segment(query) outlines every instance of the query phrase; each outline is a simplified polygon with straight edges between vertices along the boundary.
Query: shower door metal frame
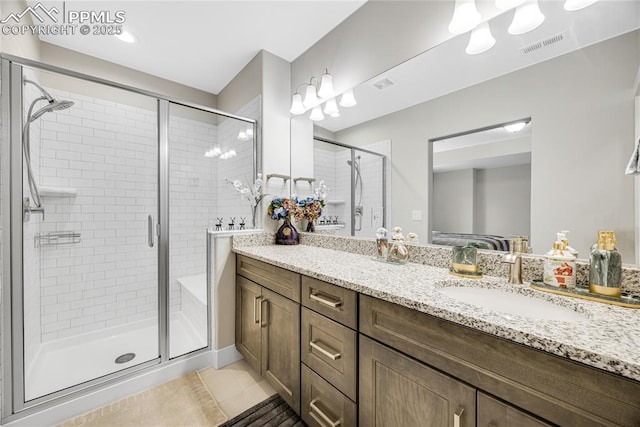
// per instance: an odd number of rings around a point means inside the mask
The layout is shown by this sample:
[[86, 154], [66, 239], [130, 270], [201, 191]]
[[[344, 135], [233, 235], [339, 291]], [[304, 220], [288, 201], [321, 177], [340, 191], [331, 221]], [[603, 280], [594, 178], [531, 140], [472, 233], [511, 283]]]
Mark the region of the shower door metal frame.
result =
[[[213, 349], [211, 317], [208, 312], [207, 346], [172, 358], [169, 354], [169, 154], [169, 107], [170, 103], [250, 123], [254, 129], [254, 153], [253, 169], [255, 178], [259, 159], [257, 155], [257, 121], [204, 106], [92, 76], [3, 53], [0, 53], [2, 82], [2, 117], [4, 145], [7, 151], [0, 166], [2, 182], [0, 190], [9, 207], [0, 206], [3, 210], [2, 239], [3, 256], [2, 317], [2, 405], [1, 422], [6, 423], [71, 400], [78, 396], [136, 376], [152, 367], [164, 366], [196, 356]], [[25, 367], [24, 362], [24, 317], [23, 300], [24, 278], [22, 201], [23, 185], [23, 164], [21, 144], [22, 122], [22, 86], [23, 66], [79, 79], [155, 98], [157, 102], [158, 189], [157, 194], [158, 234], [158, 357], [148, 361], [27, 401], [24, 394]], [[209, 313], [213, 309], [210, 288], [207, 292], [207, 305]], [[211, 271], [210, 258], [206, 260], [207, 275]]]
[[[350, 160], [354, 165], [356, 156], [355, 151], [359, 151], [365, 153], [381, 157], [382, 163], [382, 190], [383, 212], [383, 219], [382, 226], [386, 228], [387, 224], [388, 209], [387, 204], [387, 167], [388, 156], [366, 149], [316, 136], [312, 139], [325, 143], [342, 147], [350, 150]], [[350, 235], [355, 237], [355, 196], [356, 174], [355, 169], [352, 165], [351, 169], [350, 180], [350, 202], [351, 206], [350, 211], [350, 218], [351, 226]]]

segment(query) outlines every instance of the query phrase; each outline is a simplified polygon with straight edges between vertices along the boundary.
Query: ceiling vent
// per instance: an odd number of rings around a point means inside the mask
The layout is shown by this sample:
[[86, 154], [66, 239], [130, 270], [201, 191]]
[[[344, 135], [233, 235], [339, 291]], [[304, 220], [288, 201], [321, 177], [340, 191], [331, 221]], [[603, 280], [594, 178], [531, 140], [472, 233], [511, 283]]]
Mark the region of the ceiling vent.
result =
[[371, 83], [372, 85], [373, 86], [380, 90], [383, 90], [391, 86], [395, 85], [395, 83], [387, 77], [384, 77], [380, 79]]
[[521, 49], [524, 54], [529, 54], [540, 49], [560, 42], [565, 39], [565, 34], [564, 32], [526, 46]]

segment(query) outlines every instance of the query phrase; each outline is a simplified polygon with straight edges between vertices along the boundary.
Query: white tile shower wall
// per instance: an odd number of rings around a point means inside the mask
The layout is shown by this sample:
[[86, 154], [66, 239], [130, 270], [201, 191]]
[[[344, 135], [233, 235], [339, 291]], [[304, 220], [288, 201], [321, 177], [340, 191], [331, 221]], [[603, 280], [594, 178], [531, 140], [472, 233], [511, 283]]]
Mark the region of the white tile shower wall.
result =
[[44, 197], [46, 220], [41, 224], [42, 232], [78, 232], [82, 241], [74, 244], [43, 247], [39, 249], [42, 261], [41, 300], [42, 342], [49, 341], [94, 330], [157, 316], [157, 247], [147, 247], [147, 214], [157, 216], [157, 159], [156, 112], [75, 94], [53, 91], [53, 95], [76, 102], [72, 108], [42, 115], [41, 186], [77, 188], [77, 197]]
[[[41, 231], [42, 217], [34, 213], [29, 221], [23, 224], [23, 248], [24, 266], [23, 272], [24, 302], [24, 329], [25, 365], [28, 369], [37, 353], [41, 338], [41, 292], [40, 288], [41, 276], [41, 260], [39, 250], [34, 247], [34, 238]], [[37, 182], [41, 173], [41, 164], [40, 155], [42, 151], [40, 138], [42, 124], [41, 120], [36, 120], [30, 124], [30, 146], [32, 171]], [[23, 88], [23, 96], [24, 116], [26, 117], [29, 106], [35, 99], [42, 97], [42, 93], [32, 84], [26, 84]], [[30, 198], [32, 207], [34, 203], [29, 191], [26, 167], [23, 174], [23, 195]], [[30, 80], [37, 81], [37, 77], [30, 69], [25, 69], [24, 76]], [[33, 113], [45, 104], [41, 100], [34, 106]]]
[[[363, 184], [362, 202], [363, 212], [361, 227], [360, 231], [356, 232], [356, 236], [369, 237], [374, 237], [377, 229], [382, 226], [383, 222], [384, 207], [383, 200], [383, 177], [382, 158], [376, 155], [360, 152], [355, 152], [362, 157], [360, 162]], [[387, 140], [367, 145], [362, 148], [388, 156], [390, 155], [390, 141]], [[406, 233], [411, 230], [403, 230], [406, 238]], [[391, 228], [391, 224], [387, 224], [387, 228]], [[391, 185], [387, 185], [388, 192]]]
[[217, 190], [215, 178], [215, 169], [212, 164], [212, 159], [204, 156], [205, 152], [218, 144], [218, 125], [180, 117], [172, 113], [169, 122], [170, 205], [170, 308], [172, 312], [183, 310], [181, 287], [176, 279], [186, 276], [204, 273], [206, 269], [206, 228], [216, 206]]

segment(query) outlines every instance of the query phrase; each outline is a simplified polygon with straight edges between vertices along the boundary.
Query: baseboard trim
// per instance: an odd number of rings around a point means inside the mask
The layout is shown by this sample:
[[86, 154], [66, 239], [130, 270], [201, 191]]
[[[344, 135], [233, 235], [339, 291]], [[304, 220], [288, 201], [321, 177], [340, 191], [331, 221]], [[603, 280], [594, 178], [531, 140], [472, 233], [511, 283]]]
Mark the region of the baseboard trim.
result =
[[218, 369], [226, 366], [230, 364], [243, 359], [243, 357], [237, 350], [235, 345], [231, 345], [220, 350], [214, 350], [213, 355], [213, 365], [215, 369]]

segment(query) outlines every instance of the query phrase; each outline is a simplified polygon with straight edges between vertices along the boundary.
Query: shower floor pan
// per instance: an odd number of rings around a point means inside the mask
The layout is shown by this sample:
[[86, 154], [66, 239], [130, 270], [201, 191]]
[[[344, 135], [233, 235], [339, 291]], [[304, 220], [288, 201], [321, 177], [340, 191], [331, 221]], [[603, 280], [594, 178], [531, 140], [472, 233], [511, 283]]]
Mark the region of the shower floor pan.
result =
[[[26, 399], [30, 400], [154, 359], [158, 357], [157, 324], [155, 318], [81, 335], [45, 343], [40, 346], [32, 364], [26, 369], [25, 388]], [[170, 327], [171, 335], [170, 346], [172, 354], [184, 354], [206, 346], [206, 338], [201, 337], [182, 312], [172, 313]], [[131, 360], [130, 352], [136, 355]], [[120, 357], [119, 364], [115, 361]]]

